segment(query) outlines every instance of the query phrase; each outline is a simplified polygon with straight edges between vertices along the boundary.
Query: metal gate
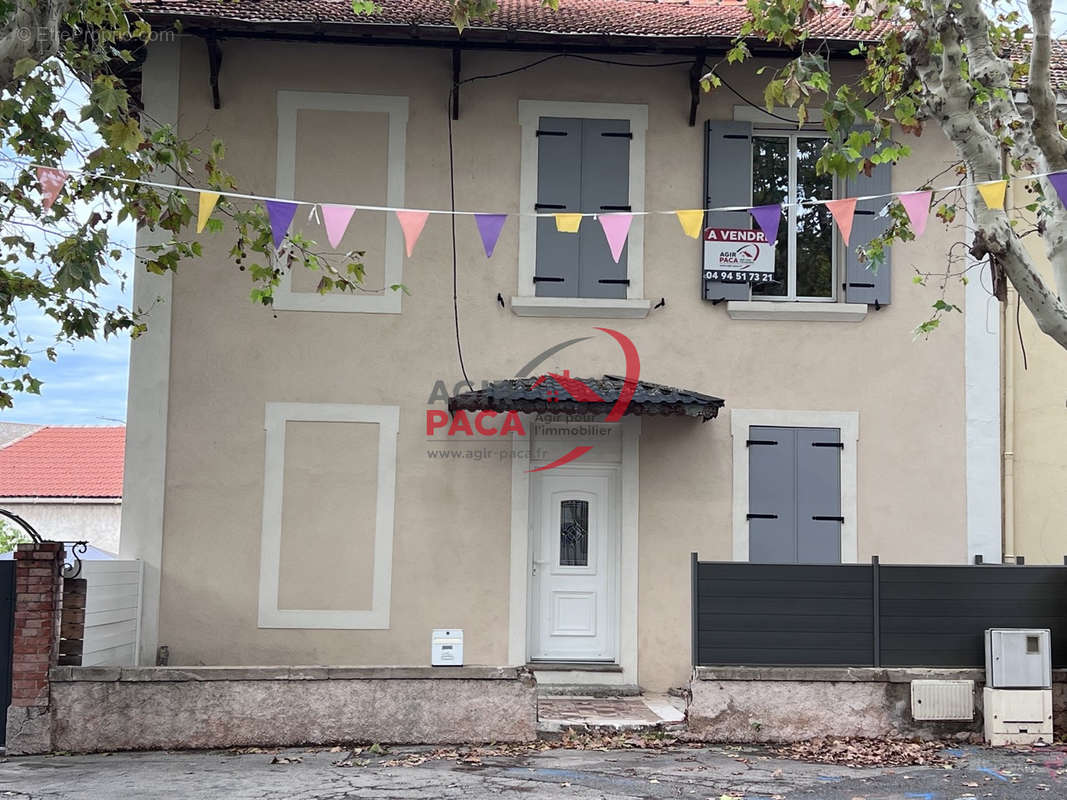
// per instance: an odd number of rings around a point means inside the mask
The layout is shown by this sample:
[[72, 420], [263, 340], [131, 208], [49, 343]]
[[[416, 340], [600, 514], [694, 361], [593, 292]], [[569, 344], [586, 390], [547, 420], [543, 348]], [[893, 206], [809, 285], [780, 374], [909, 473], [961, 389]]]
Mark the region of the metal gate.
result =
[[0, 745], [5, 744], [6, 732], [7, 711], [11, 698], [11, 677], [15, 592], [15, 561], [0, 561]]

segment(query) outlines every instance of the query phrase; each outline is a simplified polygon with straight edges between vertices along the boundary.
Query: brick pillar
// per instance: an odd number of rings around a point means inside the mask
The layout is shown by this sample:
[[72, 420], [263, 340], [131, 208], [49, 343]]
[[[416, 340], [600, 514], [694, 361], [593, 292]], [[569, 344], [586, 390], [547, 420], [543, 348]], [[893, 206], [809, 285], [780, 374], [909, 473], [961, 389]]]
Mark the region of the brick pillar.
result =
[[85, 578], [62, 578], [62, 605], [58, 664], [62, 666], [82, 666], [87, 581]]
[[49, 669], [58, 663], [62, 582], [61, 571], [64, 555], [63, 544], [56, 542], [19, 544], [15, 553], [15, 602], [13, 644], [11, 705], [8, 710], [6, 747], [9, 754], [43, 753], [51, 751], [51, 734]]

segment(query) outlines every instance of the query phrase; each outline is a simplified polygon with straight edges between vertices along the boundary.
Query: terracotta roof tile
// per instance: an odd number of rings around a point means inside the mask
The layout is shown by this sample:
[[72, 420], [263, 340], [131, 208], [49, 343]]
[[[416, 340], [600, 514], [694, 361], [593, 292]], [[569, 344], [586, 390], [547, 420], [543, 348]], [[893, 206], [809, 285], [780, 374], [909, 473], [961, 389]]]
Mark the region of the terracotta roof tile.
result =
[[125, 427], [45, 427], [0, 449], [0, 497], [122, 497], [125, 432]]
[[[558, 11], [544, 8], [538, 0], [499, 0], [499, 7], [488, 22], [477, 22], [471, 27], [548, 34], [591, 34], [651, 37], [731, 37], [737, 34], [748, 15], [743, 3], [733, 1], [711, 2], [704, 0], [561, 0]], [[350, 0], [134, 0], [134, 4], [142, 13], [153, 15], [191, 17], [247, 23], [315, 23], [326, 24], [452, 27], [446, 2], [442, 0], [377, 0], [379, 11], [369, 15], [355, 15]], [[820, 37], [853, 41], [875, 39], [893, 23], [884, 21], [871, 31], [859, 32], [852, 28], [853, 14], [842, 4], [812, 21], [811, 32]]]

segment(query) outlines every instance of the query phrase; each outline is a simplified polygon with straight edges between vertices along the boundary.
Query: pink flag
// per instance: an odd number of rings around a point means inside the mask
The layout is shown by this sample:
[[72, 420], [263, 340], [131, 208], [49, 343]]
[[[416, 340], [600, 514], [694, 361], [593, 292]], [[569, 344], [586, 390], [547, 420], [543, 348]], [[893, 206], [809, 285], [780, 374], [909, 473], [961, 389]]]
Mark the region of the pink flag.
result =
[[338, 246], [343, 237], [355, 210], [353, 206], [322, 204], [321, 208], [323, 216], [323, 222], [329, 243], [334, 249]]
[[775, 245], [780, 222], [782, 207], [778, 204], [753, 207], [749, 209], [749, 212], [756, 221], [769, 243]]
[[913, 232], [917, 238], [924, 233], [928, 218], [932, 191], [921, 191], [901, 195], [899, 199], [906, 211], [912, 226]]
[[421, 233], [429, 215], [429, 212], [421, 211], [397, 210], [396, 215], [403, 231], [406, 247], [407, 257], [411, 256], [415, 245]]
[[857, 200], [856, 198], [845, 198], [827, 202], [826, 206], [831, 213], [840, 231], [844, 244], [848, 246], [850, 234], [852, 228]]
[[57, 198], [69, 176], [67, 172], [59, 169], [44, 167], [38, 167], [36, 171], [42, 197], [42, 205], [45, 210], [49, 210]]
[[628, 213], [600, 214], [598, 218], [607, 239], [613, 260], [618, 264], [631, 224], [633, 215]]
[[501, 231], [507, 217], [507, 214], [475, 214], [475, 220], [487, 258], [491, 258]]
[[276, 249], [280, 248], [294, 217], [298, 204], [294, 202], [275, 200], [265, 200], [265, 204], [268, 215], [274, 245]]

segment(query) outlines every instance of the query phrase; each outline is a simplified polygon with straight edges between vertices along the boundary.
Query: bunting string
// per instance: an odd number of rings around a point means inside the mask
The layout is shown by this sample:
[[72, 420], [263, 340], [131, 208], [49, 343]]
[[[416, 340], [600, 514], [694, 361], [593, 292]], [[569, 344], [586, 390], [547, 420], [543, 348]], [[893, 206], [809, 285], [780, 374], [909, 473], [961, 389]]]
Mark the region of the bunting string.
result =
[[[172, 191], [199, 192], [215, 192], [221, 197], [267, 203], [294, 204], [298, 206], [323, 206], [326, 202], [300, 199], [291, 199], [151, 181], [142, 179], [133, 179], [73, 169], [61, 170], [66, 176], [80, 175], [94, 179], [141, 185]], [[1047, 177], [1059, 193], [1061, 185], [1067, 195], [1067, 170], [1036, 173], [995, 181], [964, 183], [922, 189], [936, 194], [977, 187], [981, 195], [993, 194], [1013, 182], [1025, 182]], [[422, 213], [430, 215], [456, 215], [460, 216], [497, 215], [500, 211], [432, 209], [354, 204], [345, 205], [355, 211], [394, 212], [400, 211]], [[843, 198], [812, 200], [777, 204], [781, 209], [824, 206], [841, 199], [854, 199], [859, 202], [883, 199], [896, 199], [908, 194], [914, 194], [916, 190], [903, 190], [892, 192]], [[714, 212], [749, 212], [754, 207], [747, 205], [734, 205], [687, 209], [655, 210], [634, 210], [629, 213], [633, 216], [704, 214]], [[519, 212], [506, 212], [505, 216], [552, 218], [563, 216], [594, 218], [602, 216], [605, 212]], [[31, 163], [14, 162], [14, 166], [26, 169], [55, 169]], [[679, 216], [684, 228], [687, 223]]]
[[850, 197], [753, 206], [720, 206], [702, 209], [638, 210], [624, 213], [574, 212], [517, 212], [507, 213], [443, 209], [416, 209], [402, 207], [330, 203], [262, 196], [223, 190], [179, 185], [27, 163], [7, 159], [13, 166], [26, 170], [35, 170], [44, 209], [48, 211], [59, 196], [71, 175], [152, 187], [172, 191], [194, 192], [198, 194], [197, 233], [202, 232], [221, 197], [260, 202], [266, 207], [275, 248], [281, 248], [297, 211], [302, 206], [310, 206], [309, 221], [321, 214], [328, 241], [335, 248], [340, 244], [356, 211], [394, 213], [403, 233], [406, 253], [410, 257], [430, 215], [473, 216], [487, 257], [491, 258], [507, 216], [552, 218], [558, 232], [577, 234], [585, 218], [591, 217], [599, 222], [613, 259], [619, 262], [634, 216], [675, 215], [686, 236], [699, 239], [705, 214], [711, 212], [744, 212], [750, 215], [772, 246], [776, 243], [783, 209], [826, 206], [847, 245], [852, 231], [856, 205], [860, 201], [897, 199], [901, 204], [916, 236], [921, 236], [925, 230], [934, 193], [975, 188], [989, 209], [1003, 210], [1009, 181], [1031, 181], [1046, 177], [1062, 203], [1067, 207], [1067, 171], [1039, 173], [1007, 179], [957, 184], [945, 187]]

